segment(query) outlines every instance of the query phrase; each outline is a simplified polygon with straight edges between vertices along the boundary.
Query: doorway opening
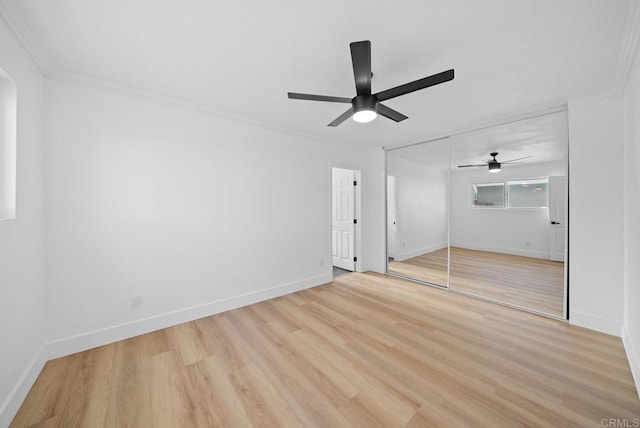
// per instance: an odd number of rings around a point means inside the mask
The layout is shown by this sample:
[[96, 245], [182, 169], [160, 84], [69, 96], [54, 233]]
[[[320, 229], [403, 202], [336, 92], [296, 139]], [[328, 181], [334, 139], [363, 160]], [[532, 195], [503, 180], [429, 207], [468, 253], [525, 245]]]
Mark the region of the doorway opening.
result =
[[335, 277], [359, 270], [359, 260], [358, 260], [360, 244], [359, 240], [360, 234], [360, 171], [336, 167], [331, 167], [331, 233], [333, 276]]

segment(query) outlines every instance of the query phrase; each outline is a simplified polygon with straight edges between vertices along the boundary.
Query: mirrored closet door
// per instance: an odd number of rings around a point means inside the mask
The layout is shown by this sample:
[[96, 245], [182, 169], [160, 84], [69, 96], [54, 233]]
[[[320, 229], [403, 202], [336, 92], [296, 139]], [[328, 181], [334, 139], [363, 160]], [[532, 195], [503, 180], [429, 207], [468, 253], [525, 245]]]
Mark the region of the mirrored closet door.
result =
[[387, 151], [387, 240], [388, 272], [445, 287], [448, 285], [449, 164], [450, 151], [449, 138]]
[[567, 230], [568, 162], [568, 138], [566, 109], [558, 110], [533, 117], [453, 135], [451, 137], [387, 151], [387, 241], [389, 273], [559, 318], [566, 318], [566, 299], [565, 238]]

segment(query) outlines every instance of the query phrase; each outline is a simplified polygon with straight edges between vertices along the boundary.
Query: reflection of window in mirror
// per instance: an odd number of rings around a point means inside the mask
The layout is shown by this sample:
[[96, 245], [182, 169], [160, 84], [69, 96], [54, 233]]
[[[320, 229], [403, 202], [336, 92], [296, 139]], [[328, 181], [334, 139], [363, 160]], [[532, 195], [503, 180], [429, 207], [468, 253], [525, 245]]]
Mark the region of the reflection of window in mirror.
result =
[[507, 199], [509, 208], [548, 208], [548, 178], [536, 179], [516, 180], [508, 181], [507, 190]]
[[530, 179], [508, 180], [503, 182], [481, 183], [472, 183], [472, 206], [484, 208], [519, 208], [542, 209], [548, 209], [548, 178], [540, 178], [536, 179]]
[[473, 207], [484, 207], [501, 208], [505, 206], [505, 187], [503, 182], [499, 182], [497, 183], [476, 183], [472, 184], [473, 194]]

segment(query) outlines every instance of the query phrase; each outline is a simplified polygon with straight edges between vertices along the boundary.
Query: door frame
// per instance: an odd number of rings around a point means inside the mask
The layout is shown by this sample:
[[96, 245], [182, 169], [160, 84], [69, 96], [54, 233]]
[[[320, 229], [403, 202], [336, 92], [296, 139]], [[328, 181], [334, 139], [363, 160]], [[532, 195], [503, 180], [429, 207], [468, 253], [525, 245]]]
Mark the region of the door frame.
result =
[[[397, 255], [399, 254], [399, 228], [400, 226], [398, 221], [399, 213], [399, 194], [398, 192], [399, 188], [398, 177], [394, 175], [385, 174], [385, 192], [386, 196], [385, 211], [385, 223], [387, 228], [389, 227], [388, 220], [388, 197], [389, 193], [388, 186], [388, 178], [393, 176], [394, 180], [395, 208], [396, 221], [395, 246], [395, 254], [394, 259], [398, 259]], [[389, 259], [388, 261], [389, 256], [388, 252], [389, 242], [388, 243], [389, 235], [387, 229], [386, 237], [386, 250], [385, 254], [386, 258], [386, 263], [388, 266]]]
[[[550, 245], [549, 254], [549, 259], [553, 261], [565, 261], [566, 257], [566, 245], [567, 211], [568, 199], [567, 195], [568, 181], [566, 176], [548, 176], [549, 184], [548, 188], [549, 190], [549, 208], [548, 206], [550, 227], [549, 234]], [[557, 185], [552, 186], [552, 182], [555, 184], [559, 178], [564, 178], [564, 197], [562, 201], [564, 208], [565, 216], [562, 223], [557, 222], [554, 220], [558, 220], [552, 212], [552, 208], [556, 208], [557, 202], [553, 196], [555, 196], [557, 189]], [[558, 242], [556, 238], [560, 235], [557, 230], [562, 227], [562, 238], [564, 241], [564, 247], [561, 253], [556, 250], [557, 245], [553, 245], [554, 242]], [[561, 258], [557, 256], [561, 254]], [[552, 189], [554, 193], [552, 195]]]
[[329, 244], [328, 259], [331, 263], [331, 272], [333, 272], [333, 266], [331, 250], [332, 228], [333, 189], [332, 188], [333, 168], [352, 170], [354, 173], [354, 180], [358, 183], [354, 188], [354, 216], [357, 220], [354, 229], [354, 257], [358, 258], [354, 263], [354, 272], [364, 272], [364, 258], [362, 254], [362, 213], [361, 204], [362, 182], [362, 174], [359, 167], [351, 164], [347, 164], [339, 162], [329, 162], [328, 175], [328, 191], [329, 209], [327, 213], [329, 226], [328, 228]]

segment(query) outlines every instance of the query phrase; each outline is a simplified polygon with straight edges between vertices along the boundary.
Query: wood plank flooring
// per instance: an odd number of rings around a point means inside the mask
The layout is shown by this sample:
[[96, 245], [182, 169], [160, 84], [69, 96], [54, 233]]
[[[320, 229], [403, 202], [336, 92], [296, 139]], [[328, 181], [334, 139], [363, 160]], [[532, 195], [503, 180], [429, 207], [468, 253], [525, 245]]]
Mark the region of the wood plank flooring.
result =
[[342, 276], [332, 283], [47, 362], [11, 426], [115, 427], [268, 426], [369, 427], [472, 426], [476, 427], [553, 426], [600, 427], [602, 418], [640, 418], [640, 404], [620, 339], [499, 305], [381, 275], [355, 273]]
[[[453, 247], [451, 247], [450, 288], [463, 291], [560, 317], [563, 317], [564, 299], [564, 263], [542, 259]], [[445, 286], [447, 282], [447, 249], [442, 249], [400, 262], [396, 261], [390, 263], [389, 267], [390, 271]]]
[[431, 283], [446, 286], [448, 282], [448, 248], [442, 249], [427, 253], [402, 261], [395, 260], [390, 262], [388, 267], [389, 272], [396, 273], [421, 280]]

